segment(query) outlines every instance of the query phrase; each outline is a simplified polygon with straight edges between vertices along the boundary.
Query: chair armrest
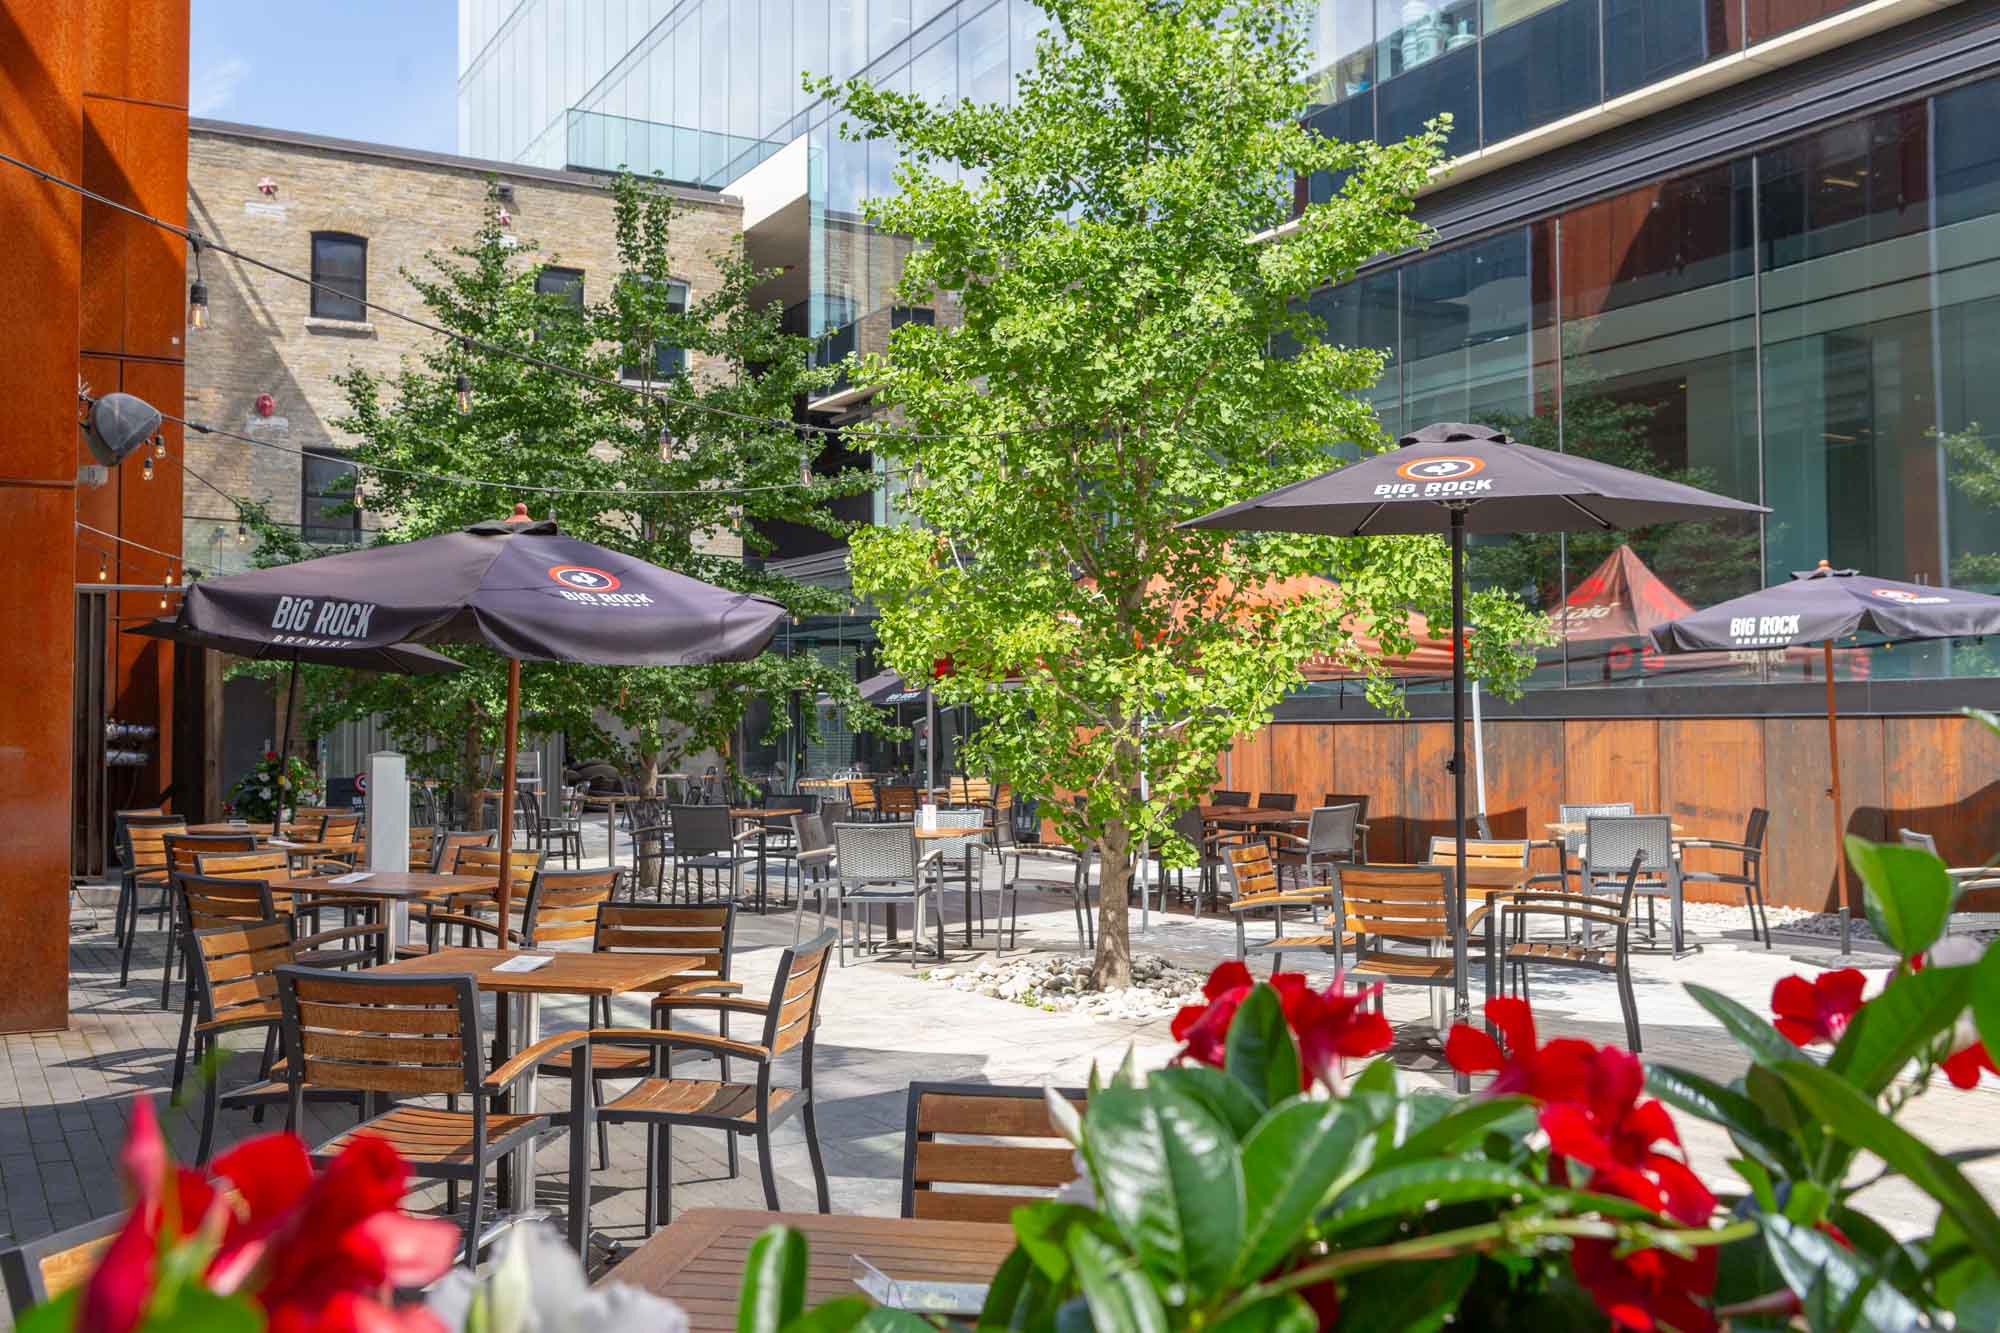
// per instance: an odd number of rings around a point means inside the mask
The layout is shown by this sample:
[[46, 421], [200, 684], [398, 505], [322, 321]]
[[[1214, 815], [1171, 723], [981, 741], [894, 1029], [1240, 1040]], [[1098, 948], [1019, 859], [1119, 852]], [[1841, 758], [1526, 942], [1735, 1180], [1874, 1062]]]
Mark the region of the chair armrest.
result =
[[1001, 856], [1013, 855], [1017, 859], [1024, 856], [1044, 856], [1080, 862], [1084, 857], [1081, 851], [1063, 844], [1015, 844], [1000, 851]]
[[[426, 924], [433, 928], [442, 925], [455, 925], [483, 932], [498, 938], [502, 935], [501, 927], [495, 922], [469, 915], [447, 912], [433, 912], [426, 919]], [[505, 940], [519, 943], [522, 937], [519, 931], [509, 928], [505, 932]]]
[[1293, 833], [1274, 829], [1266, 832], [1263, 837], [1272, 842], [1281, 842], [1295, 844], [1301, 847], [1310, 848], [1309, 838]]
[[767, 830], [760, 822], [750, 827], [740, 830], [732, 835], [732, 842], [741, 843], [754, 840], [767, 834]]
[[545, 1037], [516, 1054], [486, 1077], [482, 1085], [483, 1091], [490, 1094], [501, 1092], [525, 1074], [531, 1073], [549, 1058], [588, 1044], [592, 1034], [585, 1030], [572, 1030]]
[[309, 949], [340, 940], [368, 937], [379, 938], [386, 933], [387, 927], [382, 925], [363, 925], [338, 928], [324, 931], [296, 939], [293, 944], [300, 950]]
[[276, 1025], [282, 1023], [283, 1015], [278, 1009], [264, 1012], [206, 1021], [197, 1024], [193, 1031], [199, 1035], [216, 1034], [256, 1026]]
[[691, 993], [664, 993], [653, 999], [652, 1010], [656, 1015], [677, 1010], [704, 1010], [718, 1012], [737, 1012], [752, 1013], [762, 1017], [768, 1013], [768, 1002], [718, 994], [708, 995]]
[[808, 863], [829, 860], [836, 854], [837, 849], [829, 846], [823, 848], [804, 850], [797, 853], [795, 859], [801, 863]]
[[733, 980], [708, 979], [687, 981], [671, 985], [668, 990], [660, 992], [661, 995], [692, 996], [707, 994], [722, 995], [735, 995], [742, 990], [742, 982]]
[[1750, 847], [1744, 844], [1720, 839], [1696, 838], [1675, 839], [1675, 845], [1681, 848], [1701, 848], [1734, 852], [1747, 855], [1759, 855], [1762, 849]]
[[1529, 900], [1518, 899], [1500, 904], [1503, 928], [1508, 917], [1553, 917], [1616, 926], [1629, 926], [1631, 919], [1606, 910], [1603, 900], [1580, 895], [1537, 894]]
[[761, 1044], [738, 1041], [713, 1035], [667, 1029], [614, 1029], [594, 1029], [587, 1034], [591, 1043], [619, 1046], [650, 1045], [666, 1047], [683, 1047], [707, 1050], [720, 1054], [742, 1056], [765, 1064], [773, 1058], [769, 1049]]
[[1286, 905], [1330, 905], [1332, 901], [1331, 890], [1313, 891], [1290, 890], [1270, 892], [1233, 900], [1226, 904], [1230, 911], [1235, 912]]

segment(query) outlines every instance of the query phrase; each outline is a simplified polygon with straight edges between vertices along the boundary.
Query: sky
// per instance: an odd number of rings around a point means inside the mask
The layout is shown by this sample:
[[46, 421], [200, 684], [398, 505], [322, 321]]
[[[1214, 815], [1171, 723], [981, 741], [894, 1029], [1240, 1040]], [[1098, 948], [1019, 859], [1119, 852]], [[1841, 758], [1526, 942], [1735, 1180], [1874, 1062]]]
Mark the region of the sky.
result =
[[191, 0], [190, 114], [196, 116], [434, 151], [456, 152], [457, 4], [451, 0]]

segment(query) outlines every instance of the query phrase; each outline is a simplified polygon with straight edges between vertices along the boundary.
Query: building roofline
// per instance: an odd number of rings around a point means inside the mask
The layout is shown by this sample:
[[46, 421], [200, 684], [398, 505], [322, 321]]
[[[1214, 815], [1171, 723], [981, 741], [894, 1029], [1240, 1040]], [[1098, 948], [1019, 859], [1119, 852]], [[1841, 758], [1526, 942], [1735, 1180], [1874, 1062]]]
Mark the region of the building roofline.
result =
[[[597, 190], [608, 190], [614, 173], [582, 169], [552, 169], [281, 129], [190, 116], [188, 123], [190, 135], [204, 134], [410, 164], [432, 166], [506, 179]], [[698, 203], [740, 203], [734, 195], [677, 182], [655, 181], [675, 198]]]

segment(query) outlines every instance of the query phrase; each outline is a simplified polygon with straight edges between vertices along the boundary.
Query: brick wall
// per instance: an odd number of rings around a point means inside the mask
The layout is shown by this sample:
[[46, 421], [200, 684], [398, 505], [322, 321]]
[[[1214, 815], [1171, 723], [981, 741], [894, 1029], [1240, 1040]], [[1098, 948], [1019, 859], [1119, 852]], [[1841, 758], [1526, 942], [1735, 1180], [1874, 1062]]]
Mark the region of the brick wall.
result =
[[[402, 271], [427, 272], [427, 255], [467, 241], [479, 224], [490, 177], [513, 185], [512, 228], [548, 262], [585, 270], [586, 295], [596, 301], [617, 271], [612, 192], [597, 178], [511, 171], [500, 165], [199, 124], [189, 134], [188, 213], [190, 225], [209, 238], [303, 274], [310, 269], [310, 238], [315, 231], [342, 231], [367, 238], [367, 298], [420, 316], [422, 301]], [[296, 449], [355, 443], [331, 425], [346, 409], [334, 376], [354, 365], [385, 374], [434, 343], [434, 335], [377, 313], [358, 325], [310, 318], [308, 286], [207, 252], [202, 263], [211, 313], [208, 329], [190, 336], [186, 354], [186, 416]], [[301, 460], [293, 454], [190, 432], [187, 466], [222, 490], [267, 504], [275, 518], [291, 524], [300, 519]], [[719, 285], [713, 257], [741, 234], [741, 205], [717, 193], [676, 189], [682, 205], [673, 232], [675, 270], [698, 300]], [[249, 551], [236, 542], [234, 509], [191, 475], [185, 485], [184, 543], [187, 562], [209, 572], [242, 569]], [[275, 400], [271, 418], [258, 419], [254, 404], [266, 392]], [[278, 188], [269, 198], [256, 187], [267, 176]], [[718, 539], [717, 550], [739, 549], [734, 537]]]

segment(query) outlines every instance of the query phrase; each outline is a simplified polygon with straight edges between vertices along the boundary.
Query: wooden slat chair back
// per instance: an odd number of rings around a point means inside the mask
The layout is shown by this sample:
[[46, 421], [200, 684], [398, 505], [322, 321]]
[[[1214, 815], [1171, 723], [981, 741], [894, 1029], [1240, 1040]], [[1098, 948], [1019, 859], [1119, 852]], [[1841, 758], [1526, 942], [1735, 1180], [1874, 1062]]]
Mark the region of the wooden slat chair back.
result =
[[169, 834], [166, 840], [168, 860], [172, 873], [181, 874], [198, 871], [197, 858], [202, 855], [229, 854], [248, 854], [257, 851], [256, 838], [252, 835], [221, 834], [215, 835]]
[[474, 979], [466, 975], [376, 977], [328, 973], [286, 965], [277, 972], [287, 1042], [290, 1080], [295, 1090], [313, 1086], [401, 1096], [477, 1094], [481, 1080], [478, 1006]]
[[[498, 883], [502, 854], [498, 847], [475, 846], [458, 848], [455, 874], [488, 877]], [[544, 855], [541, 851], [515, 848], [508, 859], [508, 872], [512, 887], [512, 900], [525, 901], [526, 890], [541, 871]]]
[[1359, 936], [1404, 939], [1441, 940], [1452, 938], [1451, 888], [1452, 868], [1447, 866], [1421, 867], [1339, 867], [1335, 870], [1339, 900], [1347, 930]]
[[496, 835], [491, 831], [475, 831], [453, 830], [444, 833], [437, 849], [437, 858], [434, 863], [438, 872], [448, 874], [460, 873], [458, 869], [459, 858], [466, 849], [492, 848]]
[[[274, 1039], [283, 1023], [277, 992], [276, 969], [298, 960], [289, 923], [272, 920], [196, 930], [189, 938], [190, 983], [197, 1001], [191, 1051], [185, 1038], [175, 1057], [174, 1088], [177, 1097], [189, 1055], [197, 1067], [224, 1033], [262, 1027]], [[216, 1119], [221, 1106], [264, 1105], [283, 1100], [282, 1090], [269, 1082], [269, 1047], [255, 1083], [224, 1095], [219, 1086], [219, 1069], [203, 1081], [203, 1116], [196, 1163], [207, 1164], [213, 1146]], [[217, 881], [234, 885], [242, 881]]]
[[[135, 946], [138, 918], [142, 912], [159, 912], [169, 937], [163, 973], [162, 1006], [166, 1004], [175, 954], [172, 947], [173, 909], [171, 858], [166, 839], [185, 835], [186, 821], [180, 817], [155, 811], [118, 811], [114, 818], [121, 872], [114, 924], [120, 939], [120, 986], [129, 985], [132, 953]], [[142, 908], [139, 895], [157, 892], [161, 895]]]
[[[914, 1082], [910, 1087], [906, 1123], [901, 1216], [906, 1218], [1006, 1223], [1016, 1207], [1043, 1201], [1077, 1176], [1073, 1150], [1052, 1123], [1043, 1088]], [[1057, 1089], [1059, 1094], [1081, 1115], [1088, 1095], [1083, 1089]]]
[[33, 1307], [43, 1305], [84, 1285], [123, 1227], [127, 1215], [121, 1211], [0, 1252], [0, 1276], [4, 1281], [11, 1310], [17, 1322]]
[[599, 908], [610, 902], [623, 881], [624, 871], [617, 869], [585, 869], [577, 870], [543, 870], [525, 916], [527, 945], [538, 948], [559, 942], [592, 938], [596, 933]]
[[267, 882], [263, 879], [215, 876], [204, 874], [183, 874], [179, 879], [183, 928], [199, 933], [219, 928], [269, 922], [284, 924], [289, 914], [289, 897], [285, 909], [278, 906]]
[[596, 909], [593, 951], [655, 953], [695, 958], [699, 966], [670, 980], [667, 990], [680, 990], [703, 983], [729, 980], [735, 918], [734, 903], [692, 906], [606, 902]]
[[498, 923], [484, 914], [497, 908], [497, 887], [500, 875], [501, 851], [497, 846], [463, 846], [457, 849], [456, 874], [493, 879], [494, 888], [453, 895], [446, 910], [430, 910], [423, 915], [430, 952], [445, 942], [438, 932], [458, 926], [464, 945], [503, 947], [524, 942], [536, 908], [545, 852], [515, 847], [508, 858], [508, 877], [511, 883], [508, 917], [504, 936]]
[[853, 813], [873, 818], [877, 811], [877, 803], [874, 783], [867, 781], [850, 781], [845, 784], [848, 802]]
[[992, 784], [987, 778], [952, 778], [947, 784], [947, 798], [951, 803], [961, 805], [985, 805], [990, 803], [993, 795]]
[[170, 863], [166, 840], [170, 836], [186, 835], [185, 820], [157, 816], [135, 816], [124, 821], [124, 844], [121, 851], [126, 871], [155, 887], [165, 883]]
[[773, 995], [767, 1007], [763, 1044], [775, 1058], [812, 1039], [828, 971], [827, 964], [831, 951], [824, 946], [828, 943], [824, 933], [804, 947], [795, 947], [784, 955], [779, 976], [774, 980]]
[[[1483, 839], [1468, 838], [1466, 844], [1466, 865], [1470, 868], [1521, 868], [1527, 866], [1531, 845], [1527, 840]], [[1429, 864], [1456, 866], [1456, 837], [1439, 835], [1430, 839]]]
[[[1321, 912], [1333, 905], [1333, 890], [1310, 885], [1283, 890], [1269, 842], [1259, 839], [1221, 848], [1221, 859], [1230, 887], [1229, 909], [1236, 920], [1237, 958], [1247, 960], [1251, 953], [1270, 952], [1274, 972], [1282, 969], [1282, 954], [1286, 951], [1318, 950], [1333, 955], [1338, 968], [1353, 937], [1321, 922]], [[1248, 941], [1247, 923], [1257, 912], [1270, 910], [1273, 920], [1273, 938], [1254, 945]], [[1305, 934], [1285, 934], [1287, 910], [1308, 912], [1312, 922]]]
[[351, 812], [327, 813], [321, 820], [316, 841], [339, 845], [358, 845], [361, 839], [362, 817], [357, 813]]
[[1278, 887], [1277, 867], [1270, 845], [1261, 839], [1223, 848], [1223, 866], [1228, 884], [1229, 897], [1235, 901], [1275, 892]]
[[885, 785], [880, 788], [877, 798], [878, 813], [885, 819], [897, 820], [915, 817], [919, 803], [919, 793], [917, 787], [905, 785]]
[[408, 830], [409, 854], [407, 864], [409, 871], [421, 873], [429, 872], [434, 864], [437, 848], [437, 830], [430, 824], [412, 824]]
[[[245, 853], [202, 854], [197, 856], [197, 872], [201, 878], [213, 880], [227, 879], [265, 881], [287, 877], [290, 872], [290, 857], [283, 849]], [[272, 892], [271, 897], [273, 908], [282, 915], [290, 915], [293, 910], [293, 899], [290, 893]]]

